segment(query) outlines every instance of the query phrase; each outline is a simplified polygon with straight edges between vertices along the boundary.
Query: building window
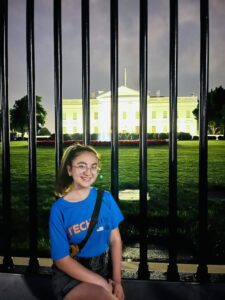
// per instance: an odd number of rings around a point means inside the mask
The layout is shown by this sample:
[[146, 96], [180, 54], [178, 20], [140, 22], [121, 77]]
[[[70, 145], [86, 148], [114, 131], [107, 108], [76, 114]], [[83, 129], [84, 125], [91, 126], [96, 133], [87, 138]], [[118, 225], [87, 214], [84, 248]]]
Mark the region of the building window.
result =
[[163, 132], [166, 133], [168, 132], [168, 130], [167, 126], [164, 126], [163, 128]]
[[127, 114], [128, 113], [124, 112], [122, 114], [122, 118], [124, 121], [127, 117]]
[[139, 119], [139, 113], [138, 110], [135, 114], [135, 119]]
[[67, 133], [67, 128], [65, 127], [63, 127], [63, 134]]
[[156, 133], [156, 126], [152, 126], [152, 133]]
[[152, 111], [152, 119], [156, 119], [156, 111]]
[[98, 112], [94, 112], [94, 120], [98, 120]]
[[168, 111], [163, 111], [163, 119], [167, 119], [167, 114], [168, 116], [167, 112]]
[[73, 120], [77, 120], [77, 113], [75, 111], [73, 114]]
[[191, 112], [190, 111], [186, 111], [186, 118], [190, 118], [191, 116]]
[[139, 134], [139, 129], [140, 127], [139, 126], [135, 126], [135, 133], [138, 134]]
[[99, 133], [98, 127], [96, 125], [94, 128], [94, 133], [97, 134]]
[[63, 112], [63, 120], [66, 120], [66, 114], [67, 113]]
[[73, 133], [77, 133], [77, 127], [74, 126], [73, 129]]

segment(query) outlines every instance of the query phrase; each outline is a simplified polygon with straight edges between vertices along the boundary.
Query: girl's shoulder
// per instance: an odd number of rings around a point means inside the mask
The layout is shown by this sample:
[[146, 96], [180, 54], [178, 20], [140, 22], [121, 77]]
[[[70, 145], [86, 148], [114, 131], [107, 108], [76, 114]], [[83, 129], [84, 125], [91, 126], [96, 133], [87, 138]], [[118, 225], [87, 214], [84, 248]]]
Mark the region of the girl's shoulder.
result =
[[98, 191], [99, 190], [103, 190], [102, 202], [106, 204], [113, 200], [113, 196], [112, 196], [111, 192], [103, 189], [100, 189], [96, 187], [92, 187], [91, 190], [91, 191], [90, 195], [94, 198], [96, 199]]
[[98, 192], [98, 190], [102, 190], [103, 192], [103, 199], [107, 198], [107, 199], [111, 197], [112, 197], [112, 196], [111, 192], [100, 188], [94, 187], [92, 187], [91, 190], [92, 195], [96, 197], [96, 196]]
[[115, 200], [110, 191], [104, 190], [103, 197], [103, 204], [110, 208], [115, 202]]
[[54, 203], [53, 203], [51, 207], [51, 211], [55, 211], [60, 210], [66, 205], [66, 202], [63, 197], [58, 198]]

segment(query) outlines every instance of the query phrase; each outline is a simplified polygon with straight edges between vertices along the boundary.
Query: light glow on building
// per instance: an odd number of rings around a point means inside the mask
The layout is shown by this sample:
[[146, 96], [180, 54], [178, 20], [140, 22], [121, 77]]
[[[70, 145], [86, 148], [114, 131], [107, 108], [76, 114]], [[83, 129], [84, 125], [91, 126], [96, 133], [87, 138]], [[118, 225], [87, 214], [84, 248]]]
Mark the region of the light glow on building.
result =
[[[140, 96], [139, 91], [131, 89], [125, 86], [120, 86], [118, 89], [118, 133], [132, 133], [139, 134], [140, 118]], [[97, 96], [90, 99], [90, 133], [98, 134], [98, 140], [107, 141], [111, 139], [111, 91], [107, 92], [99, 92]], [[169, 97], [161, 96], [159, 94], [156, 96], [148, 96], [147, 103], [147, 133], [169, 133]], [[192, 96], [178, 97], [177, 101], [178, 105], [177, 130], [179, 132], [189, 132], [192, 136], [197, 135], [197, 121], [192, 112], [197, 106], [197, 96], [193, 95]], [[63, 133], [71, 134], [78, 133], [82, 133], [83, 129], [82, 116], [82, 99], [63, 99]]]

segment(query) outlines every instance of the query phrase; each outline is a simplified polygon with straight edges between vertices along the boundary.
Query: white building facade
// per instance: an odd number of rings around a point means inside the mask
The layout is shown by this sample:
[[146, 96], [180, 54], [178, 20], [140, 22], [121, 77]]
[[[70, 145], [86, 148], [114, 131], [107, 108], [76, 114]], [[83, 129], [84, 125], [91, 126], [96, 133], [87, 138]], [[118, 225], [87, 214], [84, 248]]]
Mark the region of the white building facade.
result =
[[[124, 86], [118, 88], [118, 133], [139, 133], [140, 120], [140, 96], [139, 91], [134, 90]], [[106, 141], [111, 139], [111, 92], [98, 94], [96, 98], [90, 99], [90, 132], [93, 133], [98, 134], [98, 139]], [[169, 97], [159, 96], [149, 96], [147, 100], [147, 133], [169, 133]], [[197, 106], [197, 96], [193, 96], [186, 97], [178, 97], [178, 107], [177, 130], [179, 132], [189, 132], [192, 136], [197, 135], [197, 121], [192, 112]], [[63, 133], [71, 134], [78, 133], [82, 133], [83, 129], [82, 118], [82, 99], [63, 99]]]

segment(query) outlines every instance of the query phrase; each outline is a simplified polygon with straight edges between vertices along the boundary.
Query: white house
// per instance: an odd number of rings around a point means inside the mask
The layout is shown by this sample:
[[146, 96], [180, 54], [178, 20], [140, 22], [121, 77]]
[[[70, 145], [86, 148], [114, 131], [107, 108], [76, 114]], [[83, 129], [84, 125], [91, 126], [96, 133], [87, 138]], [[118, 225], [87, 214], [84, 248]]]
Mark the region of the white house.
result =
[[[118, 129], [119, 133], [139, 133], [139, 126], [140, 96], [139, 91], [131, 89], [125, 86], [120, 86], [118, 89], [118, 115], [119, 125]], [[111, 91], [105, 93], [101, 92], [97, 96], [90, 99], [90, 133], [97, 133], [99, 140], [111, 140]], [[169, 132], [169, 97], [159, 96], [148, 96], [147, 103], [147, 129], [148, 133], [154, 133]], [[178, 108], [177, 131], [180, 132], [187, 132], [193, 135], [197, 135], [197, 122], [192, 112], [197, 106], [197, 96], [193, 95], [192, 96], [178, 97]], [[69, 134], [78, 133], [82, 133], [82, 99], [63, 99], [63, 132]]]

